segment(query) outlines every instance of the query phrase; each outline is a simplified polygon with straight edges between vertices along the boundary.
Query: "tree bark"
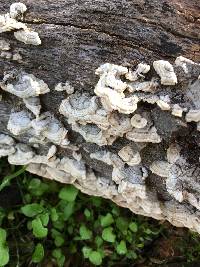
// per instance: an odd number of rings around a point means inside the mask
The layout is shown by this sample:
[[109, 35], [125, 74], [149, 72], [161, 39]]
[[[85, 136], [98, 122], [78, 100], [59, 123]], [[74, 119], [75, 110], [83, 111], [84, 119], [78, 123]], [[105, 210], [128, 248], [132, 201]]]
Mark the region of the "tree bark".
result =
[[[2, 98], [0, 105], [0, 130], [4, 139], [5, 135], [13, 138], [13, 152], [8, 155], [9, 162], [13, 163], [13, 155], [19, 152], [18, 144], [22, 143], [28, 145], [22, 149], [22, 156], [29, 152], [29, 156], [24, 163], [29, 171], [51, 179], [55, 179], [64, 183], [72, 183], [84, 192], [111, 199], [119, 205], [129, 208], [135, 213], [146, 215], [161, 220], [165, 219], [177, 226], [184, 226], [200, 232], [200, 212], [199, 195], [200, 165], [199, 167], [200, 134], [198, 130], [200, 103], [200, 65], [196, 63], [200, 62], [200, 4], [198, 0], [152, 0], [94, 1], [58, 0], [54, 1], [46, 0], [23, 0], [27, 7], [27, 12], [19, 20], [39, 34], [42, 44], [37, 46], [30, 45], [17, 41], [12, 32], [1, 33], [0, 39], [10, 44], [10, 49], [1, 52], [0, 63], [1, 92]], [[126, 138], [126, 132], [117, 135], [114, 142], [109, 141], [101, 145], [95, 141], [90, 141], [76, 130], [77, 121], [73, 122], [59, 110], [62, 101], [75, 95], [79, 100], [84, 95], [91, 100], [95, 95], [94, 89], [100, 78], [95, 74], [95, 70], [105, 63], [116, 64], [132, 70], [136, 69], [139, 63], [147, 63], [152, 67], [147, 74], [137, 76], [140, 83], [156, 79], [157, 88], [155, 92], [135, 92], [140, 100], [135, 111], [128, 114], [116, 108], [110, 111], [109, 116], [122, 114], [122, 120], [130, 120], [134, 114], [139, 114], [147, 120], [151, 128], [156, 129], [156, 133], [160, 140], [139, 142]], [[45, 136], [45, 140], [30, 142], [30, 138], [37, 137], [31, 126], [26, 131], [15, 134], [8, 126], [11, 114], [22, 111], [29, 112], [31, 122], [36, 118], [27, 108], [23, 97], [19, 97], [9, 92], [8, 84], [16, 84], [24, 72], [33, 75], [47, 84], [51, 91], [39, 96], [42, 108], [40, 112], [40, 116], [48, 111], [52, 118], [60, 122], [59, 127], [68, 130], [68, 139], [70, 143], [65, 146], [53, 141]], [[156, 60], [163, 60], [171, 62], [179, 82], [171, 85], [162, 82], [152, 65]], [[117, 156], [120, 150], [128, 145], [134, 152], [136, 148], [141, 159], [139, 163], [133, 166], [122, 157]], [[56, 84], [67, 81], [76, 90], [73, 94], [55, 90]], [[12, 1], [0, 0], [0, 14], [8, 13]], [[173, 116], [174, 105], [179, 105], [181, 114]], [[78, 121], [80, 128], [84, 123], [91, 126], [96, 123], [92, 121]], [[182, 58], [182, 63], [174, 63], [176, 58], [181, 56], [193, 61], [188, 61]], [[156, 98], [155, 102], [143, 100], [146, 96]], [[21, 158], [15, 159], [16, 164], [23, 164]], [[2, 141], [0, 151], [5, 147], [6, 141]], [[102, 98], [98, 96], [96, 100], [101, 105]], [[190, 118], [190, 111], [194, 111], [196, 115]]]

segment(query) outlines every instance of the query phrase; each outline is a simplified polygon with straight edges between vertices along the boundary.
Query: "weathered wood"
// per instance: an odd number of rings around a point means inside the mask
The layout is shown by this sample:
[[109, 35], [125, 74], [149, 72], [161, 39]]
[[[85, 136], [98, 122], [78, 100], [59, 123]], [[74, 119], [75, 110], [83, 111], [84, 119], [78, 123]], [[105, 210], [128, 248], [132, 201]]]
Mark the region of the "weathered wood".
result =
[[[49, 111], [57, 117], [69, 132], [69, 139], [72, 144], [79, 146], [79, 151], [86, 166], [94, 171], [98, 175], [111, 178], [113, 167], [95, 159], [91, 159], [90, 154], [98, 150], [98, 145], [87, 143], [81, 135], [72, 131], [71, 127], [66, 118], [58, 112], [61, 101], [66, 97], [66, 93], [54, 91], [54, 86], [59, 82], [69, 81], [74, 88], [76, 92], [88, 92], [90, 96], [94, 95], [94, 88], [98, 80], [95, 71], [99, 66], [107, 62], [134, 68], [139, 63], [143, 61], [151, 65], [153, 61], [163, 59], [173, 63], [178, 56], [183, 56], [196, 62], [200, 62], [200, 4], [198, 0], [183, 0], [179, 1], [173, 0], [125, 0], [121, 1], [113, 0], [108, 1], [104, 0], [99, 1], [95, 0], [82, 1], [70, 0], [59, 0], [55, 1], [49, 0], [24, 0], [23, 3], [27, 5], [28, 9], [22, 21], [31, 28], [38, 32], [43, 44], [38, 46], [26, 45], [16, 40], [11, 32], [2, 33], [0, 38], [10, 43], [11, 47], [10, 52], [19, 52], [22, 57], [21, 61], [17, 62], [10, 59], [0, 58], [0, 78], [3, 79], [5, 73], [14, 70], [22, 70], [32, 74], [46, 82], [51, 90], [48, 94], [41, 95], [42, 111]], [[144, 166], [148, 168], [153, 161], [166, 159], [165, 153], [170, 144], [174, 142], [180, 143], [183, 152], [189, 163], [194, 163], [199, 168], [199, 146], [200, 134], [191, 123], [186, 129], [184, 119], [177, 119], [168, 112], [164, 111], [153, 105], [142, 104], [140, 109], [149, 113], [162, 139], [162, 144], [150, 144], [143, 149], [141, 153]], [[134, 205], [114, 197], [110, 197], [119, 204], [131, 208], [133, 211], [160, 219], [165, 218], [177, 225], [184, 226], [200, 231], [198, 227], [175, 218], [171, 215], [173, 206], [177, 209], [183, 209], [182, 213], [200, 220], [199, 211], [189, 204], [180, 204], [166, 191], [165, 179], [151, 173], [146, 180], [147, 191], [154, 195], [160, 205], [163, 205], [166, 212], [160, 216], [152, 215], [150, 211], [143, 210], [132, 207]], [[0, 131], [10, 135], [20, 142], [28, 143], [29, 135], [13, 136], [7, 129], [7, 125], [11, 111], [15, 107], [23, 107], [23, 102], [18, 98], [2, 90], [3, 99], [0, 103]], [[186, 87], [182, 81], [176, 88], [171, 90], [167, 87], [159, 87], [163, 94], [168, 94], [174, 105], [178, 99], [182, 103], [188, 103], [188, 107], [193, 107], [185, 93]], [[119, 137], [108, 149], [115, 154], [125, 145], [132, 142]], [[8, 12], [10, 5], [13, 1], [0, 0], [0, 14]], [[67, 156], [72, 157], [71, 149], [58, 148], [58, 156]], [[188, 78], [187, 85], [196, 80], [199, 74], [197, 70]], [[147, 76], [148, 80], [155, 75], [155, 71], [151, 70]], [[49, 147], [43, 146], [43, 154]], [[83, 191], [88, 191], [83, 187]]]

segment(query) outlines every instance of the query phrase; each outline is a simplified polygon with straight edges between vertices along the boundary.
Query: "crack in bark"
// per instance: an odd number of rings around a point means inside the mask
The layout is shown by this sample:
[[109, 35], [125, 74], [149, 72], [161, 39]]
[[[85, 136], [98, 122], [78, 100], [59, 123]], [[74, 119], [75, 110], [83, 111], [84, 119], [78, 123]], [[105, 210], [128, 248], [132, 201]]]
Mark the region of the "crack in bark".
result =
[[176, 58], [176, 56], [171, 54], [172, 53], [167, 53], [163, 54], [159, 49], [154, 49], [150, 47], [148, 47], [148, 48], [141, 45], [136, 44], [129, 40], [124, 38], [124, 36], [122, 40], [122, 36], [110, 33], [106, 31], [102, 31], [98, 30], [91, 26], [90, 28], [88, 27], [82, 27], [82, 26], [70, 23], [56, 23], [44, 21], [40, 21], [28, 20], [24, 19], [23, 22], [27, 24], [34, 25], [49, 25], [65, 27], [72, 27], [85, 31], [90, 31], [94, 32], [98, 34], [102, 34], [107, 35], [112, 38], [116, 38], [118, 41], [123, 42], [127, 42], [122, 45], [131, 48], [141, 49], [144, 51], [149, 51], [154, 53], [158, 53], [164, 57], [165, 58], [168, 56], [172, 58]]

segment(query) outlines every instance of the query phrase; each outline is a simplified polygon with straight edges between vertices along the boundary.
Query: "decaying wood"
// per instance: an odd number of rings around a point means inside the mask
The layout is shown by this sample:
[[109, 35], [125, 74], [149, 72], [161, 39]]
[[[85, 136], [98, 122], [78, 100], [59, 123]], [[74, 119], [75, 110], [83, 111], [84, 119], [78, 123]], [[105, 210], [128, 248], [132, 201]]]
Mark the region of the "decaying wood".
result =
[[[10, 44], [10, 56], [0, 55], [0, 77], [2, 82], [6, 74], [17, 73], [15, 77], [24, 71], [44, 81], [50, 89], [49, 93], [39, 95], [42, 107], [41, 112], [51, 112], [68, 132], [69, 146], [62, 147], [55, 143], [57, 151], [52, 147], [50, 152], [58, 161], [65, 157], [73, 161], [72, 165], [85, 171], [85, 176], [78, 175], [64, 169], [57, 169], [57, 176], [53, 177], [49, 176], [44, 163], [38, 162], [30, 163], [29, 170], [43, 176], [65, 182], [73, 183], [83, 191], [89, 194], [100, 195], [111, 199], [118, 204], [129, 208], [134, 212], [160, 219], [167, 219], [174, 225], [187, 227], [200, 232], [199, 193], [200, 165], [199, 167], [200, 133], [196, 128], [196, 124], [199, 120], [191, 121], [185, 119], [185, 115], [191, 110], [199, 110], [200, 92], [198, 78], [200, 74], [200, 65], [194, 64], [187, 75], [174, 65], [178, 80], [177, 85], [170, 87], [159, 83], [158, 89], [161, 95], [170, 97], [170, 110], [175, 103], [183, 106], [183, 117], [177, 117], [178, 111], [174, 111], [175, 117], [162, 102], [150, 104], [144, 101], [138, 104], [138, 112], [147, 114], [162, 141], [147, 144], [141, 143], [137, 146], [140, 151], [141, 163], [139, 158], [135, 159], [138, 163], [144, 175], [143, 181], [126, 184], [137, 174], [131, 169], [129, 178], [121, 178], [120, 182], [112, 181], [113, 170], [118, 171], [116, 162], [108, 163], [95, 153], [103, 149], [111, 155], [122, 155], [123, 160], [127, 165], [132, 164], [124, 153], [131, 150], [125, 146], [135, 146], [135, 142], [122, 136], [117, 138], [113, 143], [102, 146], [88, 142], [75, 129], [65, 116], [58, 111], [63, 100], [70, 96], [64, 91], [53, 90], [58, 83], [67, 81], [81, 95], [87, 93], [90, 98], [95, 95], [94, 90], [99, 78], [94, 71], [106, 63], [116, 64], [134, 70], [139, 63], [145, 63], [151, 65], [151, 69], [145, 77], [144, 81], [149, 81], [158, 76], [152, 66], [153, 62], [157, 60], [164, 60], [174, 64], [175, 59], [180, 56], [184, 57], [198, 63], [200, 59], [200, 4], [198, 0], [164, 0], [140, 0], [82, 1], [72, 0], [42, 1], [24, 0], [28, 10], [20, 21], [39, 34], [42, 44], [37, 46], [29, 45], [17, 41], [12, 32], [1, 33], [0, 39]], [[0, 104], [0, 129], [1, 133], [12, 136], [17, 143], [28, 144], [36, 154], [44, 156], [52, 145], [51, 141], [41, 145], [29, 144], [30, 132], [16, 135], [7, 127], [13, 109], [18, 111], [27, 110], [22, 99], [6, 91], [6, 85], [2, 83], [2, 100]], [[174, 197], [175, 191], [166, 189], [167, 175], [163, 170], [169, 165], [159, 165], [161, 161], [173, 166], [170, 170], [178, 176], [187, 190], [183, 189], [180, 196]], [[173, 144], [180, 147], [180, 159], [176, 165], [167, 158], [167, 150], [172, 149]], [[6, 14], [13, 2], [0, 0], [0, 14]], [[195, 89], [195, 97], [189, 98], [187, 91], [191, 83]], [[21, 55], [20, 59], [14, 61], [14, 55]], [[133, 114], [125, 116], [130, 119]]]

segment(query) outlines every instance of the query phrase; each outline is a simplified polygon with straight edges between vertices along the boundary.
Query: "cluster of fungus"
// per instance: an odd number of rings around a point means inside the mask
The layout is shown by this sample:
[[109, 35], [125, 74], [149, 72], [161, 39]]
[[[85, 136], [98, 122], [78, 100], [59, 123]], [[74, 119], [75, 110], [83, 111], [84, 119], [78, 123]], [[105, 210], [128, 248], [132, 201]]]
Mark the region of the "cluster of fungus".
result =
[[[99, 79], [94, 89], [94, 94], [81, 90], [75, 90], [68, 81], [58, 83], [54, 89], [57, 93], [62, 92], [66, 97], [61, 102], [55, 115], [43, 109], [40, 100], [40, 95], [52, 93], [47, 84], [33, 75], [22, 71], [6, 72], [0, 84], [3, 94], [10, 94], [18, 98], [20, 104], [12, 109], [6, 124], [7, 128], [0, 135], [0, 157], [8, 156], [8, 160], [11, 164], [22, 165], [27, 165], [27, 170], [38, 175], [66, 183], [72, 183], [82, 191], [88, 194], [110, 198], [119, 205], [129, 208], [135, 213], [153, 217], [157, 219], [166, 219], [176, 226], [184, 226], [200, 232], [200, 204], [199, 199], [200, 187], [199, 183], [200, 171], [199, 162], [191, 164], [183, 151], [182, 144], [166, 133], [176, 131], [179, 126], [187, 128], [187, 124], [196, 123], [196, 132], [200, 131], [200, 65], [181, 56], [172, 64], [165, 60], [158, 60], [153, 62], [152, 66], [142, 62], [137, 65], [134, 70], [123, 66], [107, 63], [100, 66], [95, 72]], [[28, 29], [24, 23], [17, 21], [22, 19], [27, 7], [21, 3], [16, 3], [10, 6], [10, 13], [0, 16], [0, 32], [13, 31], [15, 38], [27, 44], [39, 45], [41, 41], [37, 33]], [[150, 190], [149, 184], [152, 179], [156, 181], [159, 177], [164, 184], [166, 192], [169, 196], [167, 201], [160, 201], [156, 189]], [[75, 143], [67, 138], [68, 129], [82, 137], [83, 142]], [[0, 40], [0, 49], [4, 54], [10, 50], [10, 45], [6, 41]], [[185, 100], [177, 100], [173, 92], [180, 89], [184, 91]], [[108, 169], [108, 173], [102, 173], [92, 167], [99, 164]], [[160, 114], [164, 114], [159, 125], [156, 119]], [[174, 120], [177, 126], [172, 128]], [[164, 125], [169, 120], [169, 127]], [[85, 154], [89, 156], [85, 160]]]
[[12, 31], [14, 31], [14, 35], [17, 40], [22, 42], [26, 44], [36, 45], [40, 45], [41, 43], [40, 37], [39, 37], [38, 33], [30, 29], [23, 23], [18, 21], [23, 19], [23, 15], [27, 10], [27, 8], [25, 4], [18, 2], [20, 3], [13, 3], [10, 7], [10, 12], [3, 15], [0, 15], [0, 33]]

